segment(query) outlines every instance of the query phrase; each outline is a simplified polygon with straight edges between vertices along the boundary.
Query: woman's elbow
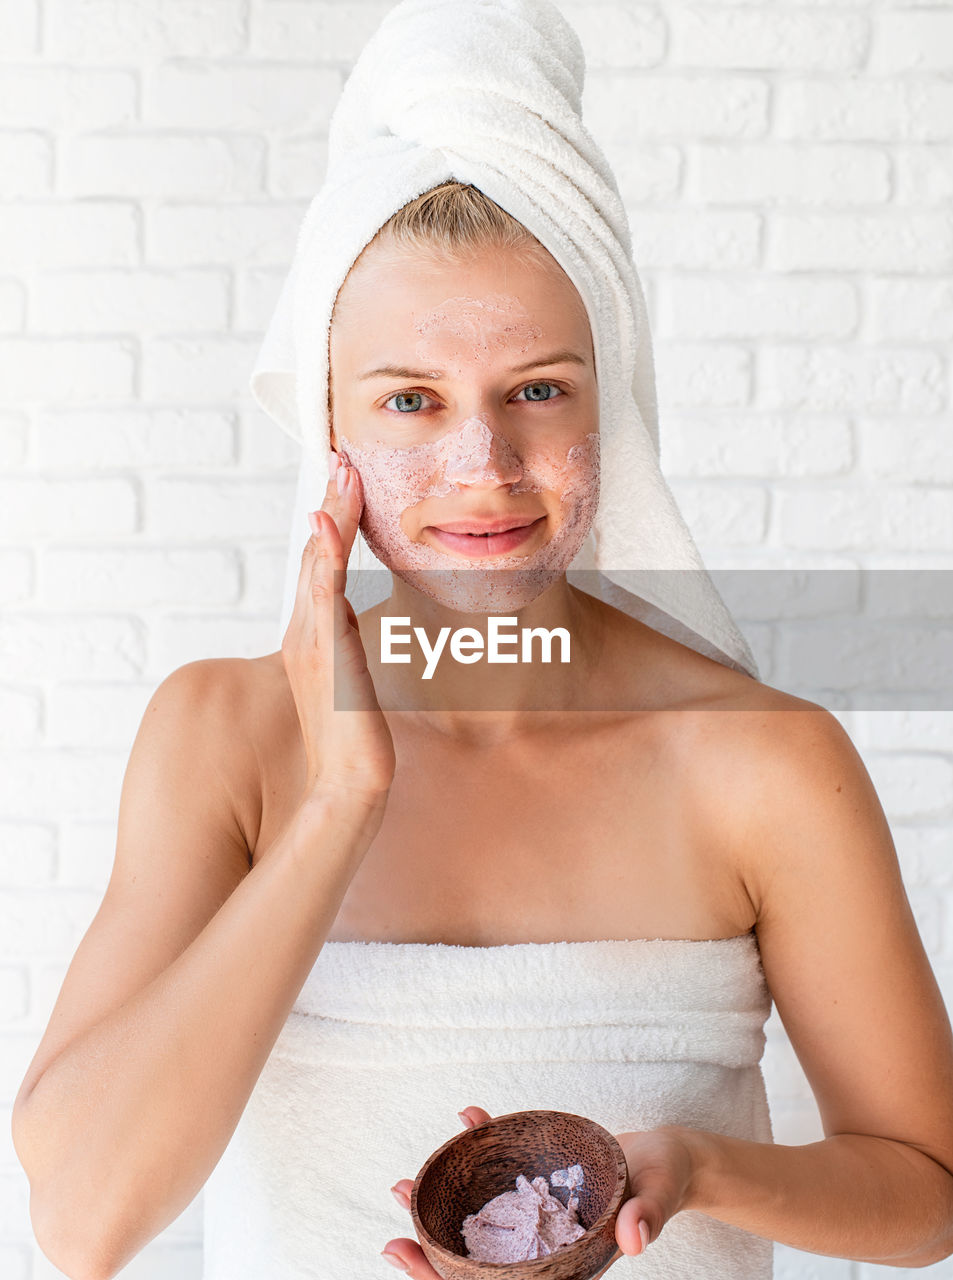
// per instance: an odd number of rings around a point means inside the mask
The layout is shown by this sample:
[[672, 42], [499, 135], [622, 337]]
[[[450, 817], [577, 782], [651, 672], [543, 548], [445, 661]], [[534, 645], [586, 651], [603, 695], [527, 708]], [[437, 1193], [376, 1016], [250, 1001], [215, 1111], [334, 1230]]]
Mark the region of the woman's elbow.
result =
[[50, 1212], [43, 1208], [36, 1195], [30, 1194], [30, 1216], [35, 1238], [40, 1249], [49, 1261], [70, 1280], [113, 1280], [121, 1268], [103, 1242], [84, 1237], [64, 1224], [62, 1212]]

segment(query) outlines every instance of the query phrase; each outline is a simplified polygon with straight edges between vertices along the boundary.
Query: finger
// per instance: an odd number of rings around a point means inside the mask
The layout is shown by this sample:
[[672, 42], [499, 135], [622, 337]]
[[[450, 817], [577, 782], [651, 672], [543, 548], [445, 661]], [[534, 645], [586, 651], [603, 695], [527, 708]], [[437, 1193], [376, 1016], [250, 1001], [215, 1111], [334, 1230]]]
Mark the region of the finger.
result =
[[352, 628], [357, 630], [357, 617], [345, 595], [347, 576], [345, 551], [341, 534], [335, 520], [322, 508], [311, 515], [321, 531], [315, 540], [318, 544], [312, 563], [311, 596], [313, 600], [330, 600], [333, 607], [333, 619], [332, 640], [340, 641], [348, 638]]
[[308, 514], [313, 532], [302, 558], [302, 567], [296, 592], [295, 610], [301, 615], [312, 605], [330, 602], [332, 606], [332, 627], [329, 637], [331, 641], [347, 639], [352, 629], [357, 629], [357, 616], [344, 594], [346, 586], [346, 572], [340, 534], [334, 522], [323, 509]]
[[411, 1200], [411, 1195], [414, 1183], [412, 1179], [400, 1179], [390, 1188], [399, 1204], [406, 1209], [410, 1210]]
[[465, 1127], [472, 1128], [491, 1119], [491, 1115], [481, 1107], [471, 1105], [458, 1112], [458, 1115]]
[[332, 517], [340, 534], [344, 564], [348, 563], [363, 507], [363, 491], [359, 474], [356, 468], [350, 465], [346, 455], [331, 451], [328, 483], [322, 508]]
[[318, 602], [329, 598], [339, 584], [334, 575], [334, 570], [342, 567], [340, 536], [334, 522], [323, 509], [308, 514], [313, 532], [310, 541], [310, 556], [307, 562], [311, 571], [304, 584], [304, 599]]
[[[338, 476], [345, 474], [345, 470], [338, 463], [339, 455], [332, 450], [329, 481], [322, 510], [331, 516], [341, 547], [341, 567], [345, 572], [359, 523], [363, 502], [362, 496], [355, 504], [352, 500], [355, 487], [359, 490], [360, 482], [356, 469], [351, 468], [351, 478], [344, 494], [338, 494], [336, 481]], [[345, 596], [342, 601], [345, 617], [341, 618], [339, 608], [335, 623], [335, 634], [342, 639], [349, 628], [359, 630], [356, 613]], [[335, 588], [343, 593], [346, 589], [346, 576], [335, 580]]]
[[[308, 513], [312, 532], [303, 549], [292, 614], [292, 623], [297, 618], [301, 618], [308, 607], [311, 597], [311, 585], [314, 569], [314, 562], [321, 549], [321, 538], [315, 527], [315, 517], [317, 513]], [[320, 520], [317, 522], [317, 529], [321, 528]]]
[[438, 1272], [430, 1265], [420, 1246], [416, 1241], [405, 1238], [399, 1238], [388, 1241], [381, 1255], [391, 1255], [403, 1265], [402, 1269], [414, 1280], [442, 1280]]
[[294, 606], [283, 644], [292, 644], [303, 635], [309, 647], [316, 645], [315, 652], [323, 654], [328, 671], [339, 642], [350, 639], [353, 630], [357, 630], [356, 617], [344, 594], [346, 578], [340, 547], [340, 537], [332, 519], [321, 510], [309, 513], [312, 534], [303, 552]]
[[623, 1204], [617, 1216], [615, 1232], [615, 1238], [623, 1253], [636, 1256], [642, 1253], [661, 1231], [665, 1216], [660, 1206], [645, 1196], [637, 1195], [632, 1197]]

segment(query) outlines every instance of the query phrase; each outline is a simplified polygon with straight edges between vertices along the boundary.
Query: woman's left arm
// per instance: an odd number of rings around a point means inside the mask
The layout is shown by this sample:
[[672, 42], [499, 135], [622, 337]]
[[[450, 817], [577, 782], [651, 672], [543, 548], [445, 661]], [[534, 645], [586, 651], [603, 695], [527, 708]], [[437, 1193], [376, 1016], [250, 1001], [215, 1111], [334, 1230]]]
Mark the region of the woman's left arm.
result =
[[680, 1205], [804, 1251], [901, 1267], [922, 1267], [953, 1255], [953, 1032], [907, 898], [886, 817], [861, 757], [835, 716], [812, 705], [812, 710], [768, 711], [742, 751], [758, 792], [749, 791], [738, 849], [743, 860], [746, 885], [757, 909], [757, 934], [766, 978], [780, 1017], [815, 1096], [826, 1139], [802, 1146], [758, 1143], [675, 1126], [668, 1131], [688, 1145], [692, 1176]]

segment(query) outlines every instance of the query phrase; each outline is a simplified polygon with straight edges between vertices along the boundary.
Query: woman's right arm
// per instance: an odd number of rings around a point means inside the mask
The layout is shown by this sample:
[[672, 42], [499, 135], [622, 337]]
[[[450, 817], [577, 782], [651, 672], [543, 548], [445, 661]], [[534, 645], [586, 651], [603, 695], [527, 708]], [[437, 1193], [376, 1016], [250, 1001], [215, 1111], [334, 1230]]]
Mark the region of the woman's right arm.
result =
[[[35, 1233], [44, 1253], [73, 1280], [108, 1280], [185, 1209], [201, 1189], [226, 1147], [255, 1084], [336, 916], [347, 887], [380, 825], [387, 797], [387, 767], [321, 771], [322, 744], [310, 744], [308, 785], [284, 830], [249, 872], [244, 816], [254, 766], [241, 708], [247, 703], [247, 663], [212, 661], [182, 667], [159, 688], [144, 717], [124, 779], [115, 865], [102, 903], [72, 962], [46, 1032], [17, 1096], [13, 1119], [14, 1146], [31, 1183], [30, 1211]], [[344, 746], [359, 751], [358, 723], [368, 728], [383, 757], [381, 712], [343, 712]], [[296, 664], [297, 697], [307, 692], [300, 650], [290, 627], [284, 664]], [[329, 598], [304, 604], [317, 615], [334, 604]], [[311, 687], [313, 707], [329, 695]], [[306, 553], [302, 577], [316, 568]]]

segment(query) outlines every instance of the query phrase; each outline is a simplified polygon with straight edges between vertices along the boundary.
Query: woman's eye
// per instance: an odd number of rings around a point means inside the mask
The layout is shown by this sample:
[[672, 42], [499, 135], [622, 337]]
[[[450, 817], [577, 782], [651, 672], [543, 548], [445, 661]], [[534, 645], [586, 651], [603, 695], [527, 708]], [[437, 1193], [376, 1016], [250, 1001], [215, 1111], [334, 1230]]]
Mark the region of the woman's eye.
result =
[[412, 391], [396, 393], [385, 402], [383, 407], [387, 408], [391, 401], [405, 402], [399, 405], [395, 412], [405, 413], [410, 411], [417, 406], [408, 405], [406, 402], [411, 401], [419, 401], [428, 397], [424, 397], [423, 393]]
[[[523, 392], [527, 392], [527, 402], [543, 402], [563, 396], [565, 392], [555, 384], [547, 381], [539, 381], [525, 385], [515, 398], [519, 398]], [[420, 402], [431, 398], [417, 391], [406, 391], [393, 394], [383, 405], [386, 410], [393, 400], [397, 406], [390, 412], [407, 413], [415, 413], [421, 406]]]
[[[544, 402], [551, 399], [556, 398], [565, 394], [561, 388], [550, 382], [542, 381], [528, 384], [520, 390], [530, 393], [527, 398], [532, 402]], [[548, 388], [555, 391], [559, 394], [555, 397], [549, 394], [541, 395], [535, 393], [542, 388]]]

